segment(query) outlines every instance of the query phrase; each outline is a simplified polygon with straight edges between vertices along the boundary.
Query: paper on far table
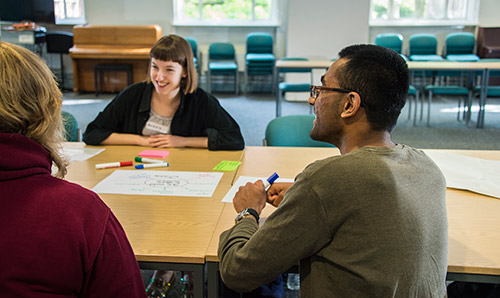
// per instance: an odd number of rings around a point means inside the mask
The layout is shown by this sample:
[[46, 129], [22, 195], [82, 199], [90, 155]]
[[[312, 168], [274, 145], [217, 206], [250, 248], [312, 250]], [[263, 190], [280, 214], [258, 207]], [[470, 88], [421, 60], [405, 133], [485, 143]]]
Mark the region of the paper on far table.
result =
[[105, 150], [104, 148], [100, 149], [90, 148], [85, 148], [85, 143], [81, 142], [64, 142], [62, 148], [62, 152], [59, 152], [63, 155], [70, 161], [83, 161], [88, 159], [100, 153]]
[[446, 179], [447, 187], [451, 188], [462, 189], [498, 198], [500, 198], [500, 161], [481, 159], [457, 154], [434, 151], [424, 150], [427, 155], [436, 163], [443, 173]]
[[129, 194], [138, 195], [153, 195], [176, 196], [205, 197], [211, 197], [224, 173], [210, 172], [196, 172], [162, 171], [126, 170], [117, 170], [97, 184], [92, 190], [98, 193]]
[[[245, 184], [249, 182], [253, 183], [259, 180], [265, 180], [269, 177], [258, 177], [240, 176], [236, 181], [228, 192], [222, 200], [222, 202], [231, 203], [234, 197], [240, 186], [244, 186]], [[294, 182], [294, 179], [290, 178], [279, 178], [274, 182]]]

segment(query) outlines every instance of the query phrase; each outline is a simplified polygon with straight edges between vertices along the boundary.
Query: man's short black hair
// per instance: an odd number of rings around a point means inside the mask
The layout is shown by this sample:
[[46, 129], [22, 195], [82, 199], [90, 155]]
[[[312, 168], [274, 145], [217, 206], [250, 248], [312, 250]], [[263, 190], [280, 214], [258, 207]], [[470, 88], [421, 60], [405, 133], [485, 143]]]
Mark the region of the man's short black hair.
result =
[[407, 98], [409, 86], [409, 71], [406, 61], [396, 52], [390, 49], [379, 46], [366, 44], [348, 46], [339, 52], [339, 58], [343, 58], [348, 61], [337, 69], [335, 75], [341, 88], [350, 89], [358, 92], [361, 97], [361, 101], [365, 104], [367, 118], [370, 123], [373, 130], [384, 130], [391, 131], [396, 124], [398, 118]]

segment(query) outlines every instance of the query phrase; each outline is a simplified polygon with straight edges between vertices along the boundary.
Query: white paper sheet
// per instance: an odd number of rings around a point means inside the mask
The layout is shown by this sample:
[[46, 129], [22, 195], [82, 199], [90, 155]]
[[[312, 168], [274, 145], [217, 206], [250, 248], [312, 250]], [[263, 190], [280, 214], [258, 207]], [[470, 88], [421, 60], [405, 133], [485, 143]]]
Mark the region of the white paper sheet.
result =
[[[269, 177], [258, 177], [240, 176], [236, 181], [228, 192], [221, 201], [224, 202], [231, 203], [234, 197], [240, 186], [242, 186], [249, 182], [253, 183], [259, 180], [265, 180]], [[279, 178], [274, 182], [294, 182], [294, 179], [290, 178]]]
[[434, 151], [424, 150], [427, 155], [436, 163], [443, 173], [447, 182], [447, 187], [467, 190], [494, 197], [500, 198], [500, 161], [488, 160], [456, 154]]
[[102, 148], [104, 149], [85, 148], [85, 143], [81, 142], [64, 142], [63, 145], [61, 154], [65, 156], [70, 161], [83, 161], [88, 159], [100, 153], [106, 149]]
[[117, 170], [104, 179], [93, 188], [93, 192], [102, 193], [145, 195], [183, 196], [197, 197], [211, 197], [224, 173], [212, 172], [186, 172], [164, 171], [125, 170]]

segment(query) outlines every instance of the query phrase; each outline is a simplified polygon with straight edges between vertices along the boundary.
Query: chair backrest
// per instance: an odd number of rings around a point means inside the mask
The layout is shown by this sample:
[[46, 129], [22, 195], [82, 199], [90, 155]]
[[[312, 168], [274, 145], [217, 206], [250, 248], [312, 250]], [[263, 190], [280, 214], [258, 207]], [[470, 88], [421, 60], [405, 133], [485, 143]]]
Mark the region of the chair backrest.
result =
[[251, 33], [247, 35], [246, 44], [246, 53], [273, 53], [273, 39], [271, 35], [266, 33]]
[[451, 33], [447, 35], [445, 42], [445, 51], [446, 55], [469, 54], [474, 54], [475, 40], [474, 34], [466, 32], [459, 32], [457, 33]]
[[78, 142], [79, 140], [79, 134], [77, 121], [75, 117], [70, 113], [65, 111], [62, 111], [62, 115], [65, 131], [65, 139], [70, 142]]
[[309, 134], [313, 126], [314, 115], [305, 114], [307, 115], [293, 115], [278, 117], [270, 121], [266, 127], [265, 140], [267, 146], [285, 146], [308, 147], [334, 147], [330, 144], [313, 140], [310, 138]]
[[[310, 68], [280, 68], [278, 69], [280, 73], [289, 73], [293, 72], [298, 73], [307, 73], [312, 71], [312, 69]], [[281, 60], [298, 61], [308, 61], [309, 59], [301, 57], [283, 57], [285, 58], [281, 58]]]
[[196, 57], [198, 56], [198, 51], [197, 42], [196, 40], [192, 38], [186, 37], [185, 40], [189, 43], [191, 47], [193, 52], [193, 56]]
[[209, 60], [235, 60], [235, 51], [234, 46], [230, 43], [211, 43], [209, 47]]
[[375, 44], [381, 46], [392, 49], [393, 50], [401, 54], [402, 53], [403, 37], [401, 34], [397, 33], [384, 33], [376, 36], [375, 40]]
[[431, 34], [415, 34], [410, 37], [409, 42], [409, 55], [433, 55], [437, 54], [437, 39], [435, 35]]
[[73, 33], [69, 32], [56, 31], [52, 32], [48, 32], [46, 35], [46, 44], [48, 53], [61, 53], [59, 54], [69, 53], [69, 49], [73, 46]]

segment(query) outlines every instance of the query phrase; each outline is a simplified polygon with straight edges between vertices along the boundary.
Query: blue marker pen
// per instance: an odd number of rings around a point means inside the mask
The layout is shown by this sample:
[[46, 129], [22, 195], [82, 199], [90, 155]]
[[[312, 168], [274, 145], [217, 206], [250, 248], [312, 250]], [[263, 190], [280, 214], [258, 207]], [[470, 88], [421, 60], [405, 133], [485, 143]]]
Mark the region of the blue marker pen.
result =
[[160, 163], [153, 163], [137, 165], [134, 167], [137, 169], [156, 168], [157, 167], [168, 167], [169, 165], [170, 164], [166, 162], [162, 162]]
[[275, 171], [270, 177], [263, 181], [264, 186], [266, 191], [267, 191], [270, 186], [275, 182], [275, 180], [279, 178], [278, 174]]

